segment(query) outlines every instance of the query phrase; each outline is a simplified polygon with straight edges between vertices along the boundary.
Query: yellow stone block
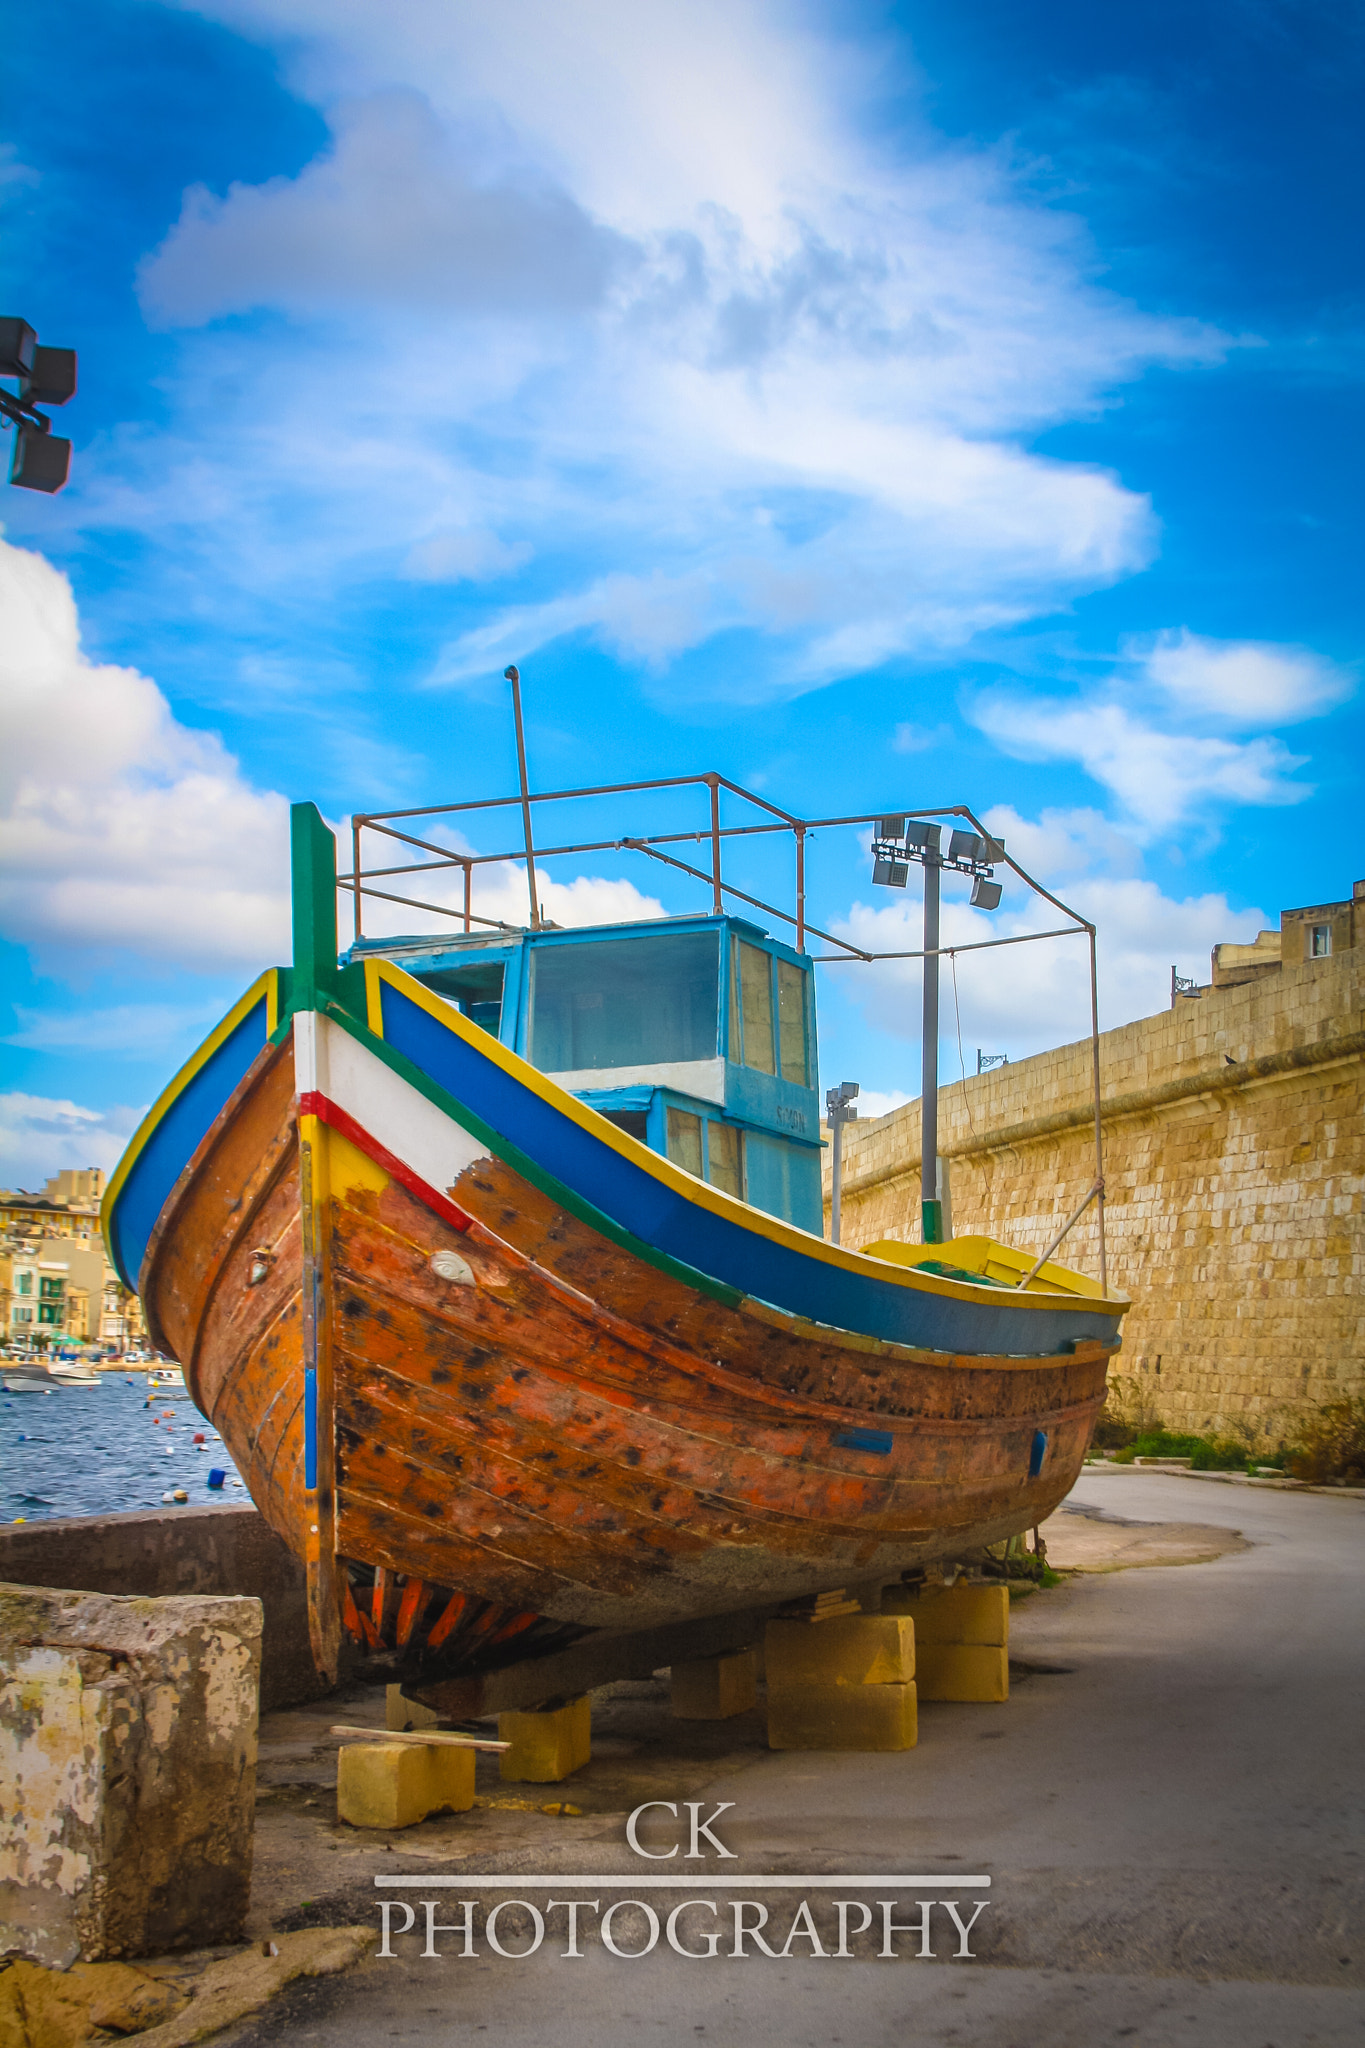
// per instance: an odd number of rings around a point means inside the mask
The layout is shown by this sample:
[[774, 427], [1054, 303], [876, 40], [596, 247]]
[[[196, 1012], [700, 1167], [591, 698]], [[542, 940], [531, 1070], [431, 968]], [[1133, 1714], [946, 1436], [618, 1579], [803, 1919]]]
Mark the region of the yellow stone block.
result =
[[770, 1620], [764, 1636], [768, 1692], [812, 1685], [859, 1687], [907, 1683], [915, 1677], [915, 1630], [911, 1620], [892, 1615], [854, 1615], [818, 1622]]
[[883, 1613], [909, 1616], [914, 1620], [916, 1644], [921, 1651], [929, 1643], [948, 1643], [1000, 1647], [1008, 1645], [1009, 1598], [1006, 1584], [958, 1583], [950, 1587], [936, 1586], [892, 1588], [883, 1595]]
[[435, 1710], [405, 1696], [399, 1684], [388, 1684], [386, 1688], [386, 1728], [396, 1731], [434, 1729], [438, 1727], [441, 1717]]
[[338, 1768], [338, 1815], [341, 1820], [358, 1827], [392, 1830], [412, 1826], [438, 1810], [467, 1811], [474, 1802], [474, 1750], [447, 1746], [363, 1742], [344, 1745], [340, 1750]]
[[1004, 1646], [943, 1643], [928, 1643], [920, 1647], [917, 1680], [921, 1697], [926, 1700], [961, 1702], [1002, 1702], [1008, 1698], [1008, 1652]]
[[768, 1692], [768, 1744], [774, 1750], [901, 1751], [915, 1747], [917, 1740], [917, 1688], [914, 1682], [861, 1685], [831, 1684]]
[[673, 1664], [671, 1672], [671, 1711], [677, 1719], [720, 1720], [746, 1712], [756, 1704], [756, 1658], [752, 1648], [737, 1652]]
[[499, 1738], [513, 1745], [499, 1758], [502, 1779], [512, 1782], [550, 1783], [562, 1780], [591, 1761], [590, 1699], [584, 1694], [553, 1708], [507, 1712], [499, 1715]]

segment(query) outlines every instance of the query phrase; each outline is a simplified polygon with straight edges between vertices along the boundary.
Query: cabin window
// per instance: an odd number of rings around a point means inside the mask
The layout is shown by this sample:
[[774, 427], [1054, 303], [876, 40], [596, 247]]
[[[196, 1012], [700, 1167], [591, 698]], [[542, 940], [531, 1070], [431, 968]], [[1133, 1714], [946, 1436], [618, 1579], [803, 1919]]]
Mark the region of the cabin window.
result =
[[531, 1060], [541, 1071], [570, 1072], [713, 1059], [718, 1049], [719, 943], [714, 930], [595, 943], [538, 946], [533, 949]]
[[703, 1178], [702, 1141], [701, 1119], [698, 1115], [669, 1106], [667, 1110], [666, 1124], [667, 1138], [667, 1154], [670, 1160], [698, 1178]]
[[742, 1136], [734, 1127], [710, 1119], [707, 1132], [708, 1178], [712, 1185], [742, 1200], [743, 1193]]
[[632, 1138], [643, 1144], [647, 1143], [648, 1119], [647, 1112], [640, 1110], [607, 1110], [603, 1112], [606, 1119]]
[[806, 974], [793, 963], [777, 959], [780, 1067], [783, 1079], [804, 1086], [808, 1085], [807, 1044], [805, 1005]]
[[732, 1042], [731, 1056], [741, 1058], [743, 1064], [767, 1074], [775, 1074], [772, 974], [772, 957], [756, 946], [736, 938], [731, 982], [738, 980], [741, 1031], [738, 1053]]
[[424, 984], [454, 1004], [465, 1017], [495, 1037], [500, 1030], [505, 965], [501, 961], [471, 963], [465, 966], [439, 969], [418, 977]]

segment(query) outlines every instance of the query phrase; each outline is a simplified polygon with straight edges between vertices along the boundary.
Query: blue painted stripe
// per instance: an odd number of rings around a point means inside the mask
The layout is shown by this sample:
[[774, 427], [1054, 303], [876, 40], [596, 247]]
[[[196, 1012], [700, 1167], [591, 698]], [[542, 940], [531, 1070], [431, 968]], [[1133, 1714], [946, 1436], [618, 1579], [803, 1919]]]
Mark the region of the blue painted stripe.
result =
[[109, 1216], [110, 1255], [124, 1283], [136, 1290], [146, 1247], [171, 1190], [203, 1137], [267, 1041], [267, 1002], [263, 996], [192, 1078], [152, 1132], [119, 1192]]
[[305, 1459], [305, 1486], [307, 1491], [315, 1491], [317, 1486], [318, 1456], [317, 1399], [317, 1376], [315, 1368], [306, 1368], [304, 1397]]
[[893, 1447], [892, 1433], [862, 1429], [849, 1429], [837, 1434], [833, 1440], [837, 1446], [884, 1455], [889, 1454]]
[[1113, 1339], [1118, 1313], [1082, 1296], [1052, 1307], [1014, 1305], [1008, 1297], [981, 1302], [939, 1294], [837, 1266], [693, 1201], [599, 1138], [386, 980], [381, 983], [384, 1040], [475, 1117], [578, 1197], [651, 1248], [739, 1291], [798, 1316], [888, 1341], [967, 1354], [1055, 1355], [1069, 1339]]

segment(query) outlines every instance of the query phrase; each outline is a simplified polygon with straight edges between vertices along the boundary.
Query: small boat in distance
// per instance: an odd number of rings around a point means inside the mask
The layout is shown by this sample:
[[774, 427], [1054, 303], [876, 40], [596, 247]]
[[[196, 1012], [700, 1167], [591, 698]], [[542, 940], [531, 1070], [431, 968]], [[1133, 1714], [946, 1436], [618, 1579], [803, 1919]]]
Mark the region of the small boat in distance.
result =
[[143, 1297], [152, 1341], [181, 1362], [194, 1402], [220, 1432], [259, 1510], [307, 1564], [314, 1657], [333, 1673], [342, 1632], [397, 1650], [423, 1675], [461, 1673], [541, 1652], [587, 1630], [627, 1631], [794, 1599], [971, 1555], [1044, 1520], [1071, 1488], [1099, 1410], [1126, 1303], [1095, 1280], [985, 1238], [851, 1250], [823, 1240], [813, 971], [801, 892], [793, 946], [723, 904], [717, 778], [713, 783], [713, 908], [705, 915], [563, 931], [534, 914], [529, 928], [473, 928], [467, 869], [463, 933], [337, 945], [335, 841], [311, 804], [293, 807], [294, 960], [253, 984], [155, 1104], [109, 1183], [103, 1219], [114, 1264]]

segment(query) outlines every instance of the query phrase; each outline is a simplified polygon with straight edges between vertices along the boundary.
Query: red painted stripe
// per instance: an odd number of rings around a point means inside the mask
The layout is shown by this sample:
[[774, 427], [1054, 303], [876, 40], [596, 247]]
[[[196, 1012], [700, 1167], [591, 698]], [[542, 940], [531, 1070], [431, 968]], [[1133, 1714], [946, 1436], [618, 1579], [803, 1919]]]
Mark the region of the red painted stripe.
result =
[[457, 1232], [464, 1233], [471, 1227], [472, 1219], [445, 1196], [432, 1187], [376, 1139], [345, 1110], [318, 1091], [306, 1091], [296, 1099], [299, 1114], [313, 1115], [339, 1132]]

